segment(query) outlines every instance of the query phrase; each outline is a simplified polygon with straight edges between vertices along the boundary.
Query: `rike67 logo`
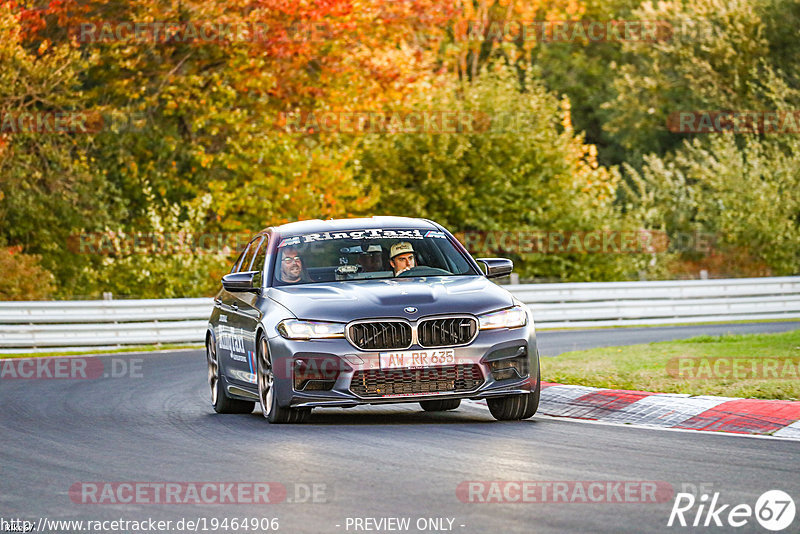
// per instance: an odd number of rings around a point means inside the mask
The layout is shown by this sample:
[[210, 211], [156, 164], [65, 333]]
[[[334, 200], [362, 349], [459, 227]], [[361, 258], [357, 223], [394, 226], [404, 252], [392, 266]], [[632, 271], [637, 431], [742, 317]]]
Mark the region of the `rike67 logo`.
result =
[[796, 510], [795, 504], [791, 496], [783, 491], [774, 489], [765, 492], [757, 499], [754, 508], [745, 503], [735, 504], [721, 502], [719, 492], [715, 492], [711, 497], [705, 492], [698, 499], [691, 493], [678, 493], [675, 498], [667, 526], [695, 527], [702, 526], [732, 527], [736, 528], [749, 524], [753, 518], [764, 528], [771, 531], [781, 531], [790, 526], [795, 518]]

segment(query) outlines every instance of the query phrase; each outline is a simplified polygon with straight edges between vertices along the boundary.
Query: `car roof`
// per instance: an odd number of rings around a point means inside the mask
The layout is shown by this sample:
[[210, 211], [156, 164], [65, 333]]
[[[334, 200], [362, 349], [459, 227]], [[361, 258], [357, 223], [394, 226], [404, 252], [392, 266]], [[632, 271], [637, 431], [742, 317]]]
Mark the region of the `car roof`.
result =
[[440, 228], [434, 223], [426, 219], [391, 216], [375, 216], [368, 218], [333, 219], [325, 220], [317, 219], [294, 222], [272, 228], [281, 235], [331, 231], [345, 231], [372, 228], [405, 228], [436, 229]]

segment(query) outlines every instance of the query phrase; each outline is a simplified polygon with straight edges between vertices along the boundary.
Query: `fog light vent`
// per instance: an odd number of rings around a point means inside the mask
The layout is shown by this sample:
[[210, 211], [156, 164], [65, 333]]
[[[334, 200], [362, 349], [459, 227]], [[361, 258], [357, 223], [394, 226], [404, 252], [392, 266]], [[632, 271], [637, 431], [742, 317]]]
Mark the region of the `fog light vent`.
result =
[[527, 356], [520, 356], [520, 357], [501, 359], [488, 362], [494, 379], [499, 381], [500, 380], [515, 379], [528, 377], [529, 372], [528, 367], [528, 360]]

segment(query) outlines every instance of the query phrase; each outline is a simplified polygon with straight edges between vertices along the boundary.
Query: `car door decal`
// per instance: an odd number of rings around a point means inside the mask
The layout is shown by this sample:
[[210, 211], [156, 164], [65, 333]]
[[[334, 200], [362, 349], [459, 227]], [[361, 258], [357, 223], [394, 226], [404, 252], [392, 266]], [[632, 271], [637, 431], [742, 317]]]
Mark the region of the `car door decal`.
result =
[[251, 351], [247, 351], [248, 358], [248, 362], [251, 374], [253, 377], [252, 382], [255, 382], [255, 356], [253, 352]]

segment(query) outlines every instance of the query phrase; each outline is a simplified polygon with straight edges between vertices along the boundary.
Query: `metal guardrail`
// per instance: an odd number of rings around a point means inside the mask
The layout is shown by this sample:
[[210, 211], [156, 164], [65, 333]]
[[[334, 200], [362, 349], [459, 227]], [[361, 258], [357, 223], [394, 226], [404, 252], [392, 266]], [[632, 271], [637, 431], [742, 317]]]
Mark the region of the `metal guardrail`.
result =
[[[605, 326], [648, 325], [725, 321], [800, 318], [800, 277], [675, 281], [582, 283], [505, 285], [515, 296], [532, 308], [537, 328], [559, 328]], [[41, 351], [67, 348], [82, 349], [165, 343], [201, 343], [213, 303], [211, 298], [129, 300], [17, 302], [0, 302], [0, 353]]]
[[642, 325], [660, 325], [702, 322], [800, 318], [800, 277], [758, 278], [705, 280], [550, 284], [533, 284], [509, 286], [516, 297], [531, 306], [537, 326], [547, 328]]

